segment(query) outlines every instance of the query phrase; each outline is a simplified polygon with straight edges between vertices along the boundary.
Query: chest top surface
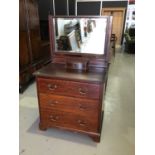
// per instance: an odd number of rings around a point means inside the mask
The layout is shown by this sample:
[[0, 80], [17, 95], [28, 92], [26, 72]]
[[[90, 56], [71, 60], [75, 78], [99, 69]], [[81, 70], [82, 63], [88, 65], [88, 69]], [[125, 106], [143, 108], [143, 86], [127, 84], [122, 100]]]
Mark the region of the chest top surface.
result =
[[49, 64], [41, 69], [34, 73], [34, 75], [38, 77], [49, 78], [55, 78], [59, 79], [75, 81], [88, 82], [99, 83], [103, 83], [105, 81], [106, 75], [106, 71], [99, 72], [95, 71], [97, 72], [92, 71], [82, 72], [75, 70], [67, 70], [64, 65], [49, 63], [51, 64]]

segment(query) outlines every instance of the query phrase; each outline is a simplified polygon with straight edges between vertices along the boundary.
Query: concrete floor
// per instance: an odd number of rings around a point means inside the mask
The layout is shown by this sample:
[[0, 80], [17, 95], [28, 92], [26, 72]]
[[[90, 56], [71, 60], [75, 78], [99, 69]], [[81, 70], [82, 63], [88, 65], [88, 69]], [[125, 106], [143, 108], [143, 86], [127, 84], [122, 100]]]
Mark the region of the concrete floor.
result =
[[105, 113], [103, 123], [101, 141], [100, 143], [96, 143], [91, 140], [88, 136], [61, 130], [51, 129], [46, 130], [48, 131], [41, 131], [38, 129], [39, 117], [37, 98], [36, 89], [36, 84], [34, 83], [28, 87], [28, 89], [22, 94], [20, 94], [20, 129], [20, 149], [20, 155], [134, 155], [135, 149], [135, 101], [134, 103], [135, 95], [134, 97], [135, 92], [134, 85], [135, 85], [134, 78], [134, 55], [131, 55], [118, 52], [110, 67], [109, 76], [106, 95], [105, 98]]

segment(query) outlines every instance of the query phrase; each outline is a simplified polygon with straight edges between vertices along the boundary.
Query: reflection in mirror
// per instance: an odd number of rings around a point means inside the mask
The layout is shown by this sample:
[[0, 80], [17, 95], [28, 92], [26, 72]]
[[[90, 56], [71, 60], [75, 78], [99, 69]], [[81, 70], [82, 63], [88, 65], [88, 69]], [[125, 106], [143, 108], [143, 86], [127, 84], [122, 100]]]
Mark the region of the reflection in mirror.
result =
[[55, 27], [55, 51], [64, 51], [81, 53], [100, 54], [104, 54], [105, 38], [106, 33], [106, 29], [107, 19], [105, 18], [56, 18], [54, 19]]

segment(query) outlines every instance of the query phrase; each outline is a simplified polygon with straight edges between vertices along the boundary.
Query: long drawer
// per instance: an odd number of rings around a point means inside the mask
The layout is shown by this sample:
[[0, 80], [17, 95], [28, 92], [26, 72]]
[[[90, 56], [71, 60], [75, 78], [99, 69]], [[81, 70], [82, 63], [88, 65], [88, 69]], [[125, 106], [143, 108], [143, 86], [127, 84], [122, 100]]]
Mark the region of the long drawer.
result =
[[54, 126], [59, 127], [63, 127], [72, 129], [76, 129], [84, 131], [95, 132], [99, 131], [98, 130], [98, 119], [94, 119], [93, 116], [85, 117], [78, 115], [72, 114], [74, 113], [69, 113], [62, 111], [49, 111], [45, 109], [42, 109], [40, 112], [40, 118], [41, 122], [47, 126], [48, 127], [52, 127]]
[[46, 94], [40, 93], [39, 96], [40, 102], [40, 106], [41, 110], [42, 108], [51, 110], [55, 109], [58, 110], [62, 110], [68, 112], [72, 112], [77, 114], [89, 116], [90, 115], [94, 115], [94, 118], [98, 118], [99, 105], [99, 101], [97, 100], [93, 100], [83, 99], [71, 97], [61, 96], [50, 94]]
[[100, 97], [100, 85], [96, 84], [85, 83], [79, 82], [68, 81], [64, 80], [60, 80], [46, 79], [38, 78], [38, 84], [39, 92], [42, 93], [54, 94], [61, 95], [77, 97], [82, 98], [99, 99]]

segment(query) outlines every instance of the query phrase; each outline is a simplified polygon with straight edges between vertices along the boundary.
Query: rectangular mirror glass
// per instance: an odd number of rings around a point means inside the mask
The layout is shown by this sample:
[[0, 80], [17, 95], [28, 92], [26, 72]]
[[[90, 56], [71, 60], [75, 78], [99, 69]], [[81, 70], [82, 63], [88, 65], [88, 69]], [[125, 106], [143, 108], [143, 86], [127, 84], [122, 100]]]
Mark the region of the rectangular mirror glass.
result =
[[70, 17], [64, 18], [59, 17], [57, 18], [53, 18], [54, 28], [54, 33], [55, 51], [58, 52], [64, 52], [83, 53], [87, 53], [91, 54], [104, 55], [105, 38], [106, 34], [107, 18], [97, 18], [93, 17], [87, 18], [89, 17], [83, 18], [85, 17], [77, 18], [68, 18]]

